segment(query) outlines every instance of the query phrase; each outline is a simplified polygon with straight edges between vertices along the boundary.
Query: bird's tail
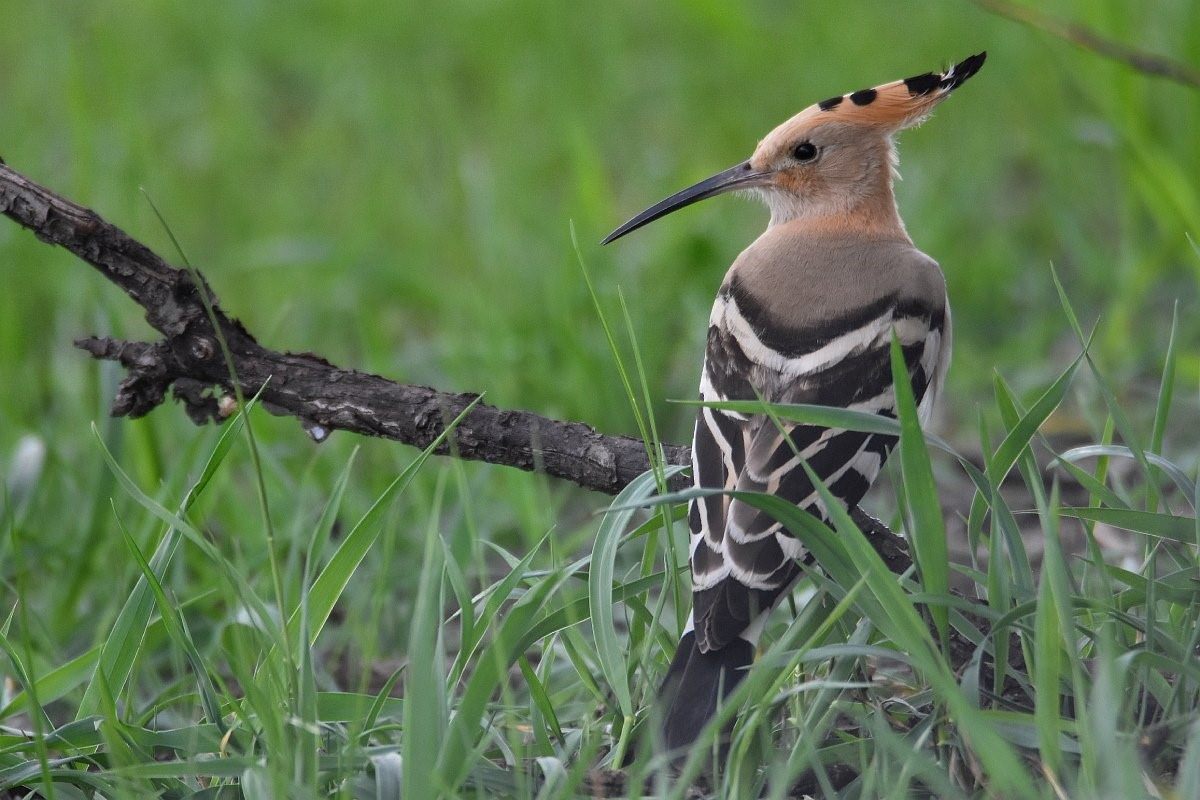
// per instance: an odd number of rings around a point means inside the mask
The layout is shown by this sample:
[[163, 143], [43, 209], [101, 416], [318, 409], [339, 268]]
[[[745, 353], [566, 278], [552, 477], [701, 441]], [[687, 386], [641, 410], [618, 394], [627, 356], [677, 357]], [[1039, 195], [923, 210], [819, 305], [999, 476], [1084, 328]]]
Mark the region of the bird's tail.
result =
[[683, 635], [660, 689], [659, 701], [663, 716], [663, 740], [667, 751], [678, 757], [685, 755], [705, 725], [716, 713], [722, 702], [744, 677], [748, 668], [754, 659], [754, 647], [747, 639], [738, 638], [719, 650], [702, 652], [697, 643], [694, 631], [689, 630]]

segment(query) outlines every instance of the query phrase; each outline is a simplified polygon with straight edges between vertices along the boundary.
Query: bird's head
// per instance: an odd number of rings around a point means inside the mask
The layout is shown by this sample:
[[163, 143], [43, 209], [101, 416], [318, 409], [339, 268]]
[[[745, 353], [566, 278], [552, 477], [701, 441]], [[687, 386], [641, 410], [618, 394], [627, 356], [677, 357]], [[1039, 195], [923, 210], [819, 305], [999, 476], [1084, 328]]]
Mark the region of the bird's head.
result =
[[808, 107], [773, 130], [761, 141], [749, 159], [669, 197], [629, 220], [604, 239], [604, 245], [670, 213], [705, 198], [736, 190], [750, 190], [760, 195], [772, 211], [772, 224], [811, 215], [834, 215], [851, 211], [866, 199], [887, 192], [894, 160], [893, 133], [921, 123], [943, 99], [980, 69], [987, 54], [979, 52], [941, 73], [932, 72], [831, 98]]

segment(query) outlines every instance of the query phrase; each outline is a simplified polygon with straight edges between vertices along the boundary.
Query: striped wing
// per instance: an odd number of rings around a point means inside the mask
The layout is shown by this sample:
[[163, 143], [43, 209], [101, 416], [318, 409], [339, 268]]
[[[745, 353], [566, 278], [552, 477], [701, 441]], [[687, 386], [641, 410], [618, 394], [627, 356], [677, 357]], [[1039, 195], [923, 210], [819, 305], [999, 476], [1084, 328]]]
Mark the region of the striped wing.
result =
[[[738, 294], [736, 284], [723, 290], [713, 311], [701, 387], [703, 400], [753, 399], [759, 395], [772, 402], [801, 402], [837, 406], [894, 416], [895, 406], [890, 359], [890, 342], [893, 329], [901, 343], [914, 390], [923, 411], [929, 409], [949, 352], [944, 306], [932, 308], [890, 297], [853, 319], [833, 322], [820, 331], [772, 333], [755, 322], [748, 298]], [[825, 509], [800, 462], [805, 461], [845, 506], [857, 505], [873, 482], [896, 439], [891, 436], [796, 424], [780, 427], [764, 415], [743, 415], [704, 407], [698, 415], [693, 445], [694, 474], [697, 486], [772, 493], [822, 518]], [[755, 640], [766, 613], [799, 576], [798, 560], [809, 557], [799, 541], [769, 515], [721, 494], [693, 500], [690, 512], [693, 588], [693, 621], [701, 651], [720, 649], [738, 637]]]

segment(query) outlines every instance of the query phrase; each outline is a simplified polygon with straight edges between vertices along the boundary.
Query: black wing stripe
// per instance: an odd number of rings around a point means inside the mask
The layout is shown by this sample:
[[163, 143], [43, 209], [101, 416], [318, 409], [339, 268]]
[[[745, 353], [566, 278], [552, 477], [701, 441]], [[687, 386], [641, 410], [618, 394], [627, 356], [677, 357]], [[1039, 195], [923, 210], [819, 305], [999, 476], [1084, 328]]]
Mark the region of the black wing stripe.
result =
[[747, 469], [752, 469], [751, 478], [766, 484], [777, 471], [786, 466], [795, 458], [797, 453], [802, 453], [815, 444], [829, 429], [808, 425], [797, 425], [790, 430], [786, 441], [782, 433], [777, 434], [768, 445], [771, 449], [771, 455], [760, 465], [747, 464]]
[[883, 296], [873, 302], [839, 316], [832, 316], [817, 323], [804, 326], [789, 325], [774, 317], [735, 275], [722, 289], [717, 302], [733, 301], [742, 317], [756, 332], [761, 343], [784, 357], [793, 358], [810, 353], [851, 332], [869, 325], [877, 319], [889, 315], [897, 322], [906, 318], [922, 318], [928, 320], [928, 328], [941, 330], [945, 322], [944, 308], [931, 308], [917, 298], [899, 298], [891, 294]]
[[864, 496], [869, 488], [874, 475], [869, 477], [852, 466], [847, 470], [836, 480], [828, 486], [830, 493], [837, 497], [845, 499]]
[[[854, 431], [844, 431], [828, 439], [824, 447], [813, 456], [807, 459], [808, 466], [823, 480], [828, 479], [839, 471], [856, 456], [871, 434]], [[807, 473], [801, 464], [797, 464], [781, 478], [774, 494], [794, 504], [800, 504], [813, 493], [814, 487]]]
[[[800, 384], [811, 392], [818, 404], [844, 406], [862, 402], [892, 391], [892, 381], [889, 346], [871, 349], [844, 359], [817, 373], [800, 379]], [[901, 348], [906, 363], [911, 368], [919, 363], [926, 343], [922, 340]]]
[[797, 327], [780, 324], [746, 288], [735, 274], [722, 292], [722, 297], [734, 300], [741, 315], [757, 333], [762, 344], [785, 357], [796, 357], [816, 350], [850, 331], [863, 327], [889, 311], [895, 304], [895, 297], [891, 295], [883, 296], [876, 301], [841, 317], [827, 319], [816, 325]]

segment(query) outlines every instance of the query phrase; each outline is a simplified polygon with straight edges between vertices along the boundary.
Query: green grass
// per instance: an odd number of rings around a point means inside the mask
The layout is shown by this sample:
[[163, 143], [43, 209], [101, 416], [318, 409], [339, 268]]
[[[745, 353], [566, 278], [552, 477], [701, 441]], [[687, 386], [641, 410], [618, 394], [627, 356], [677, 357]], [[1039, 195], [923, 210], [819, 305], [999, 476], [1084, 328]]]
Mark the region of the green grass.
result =
[[[696, 379], [709, 303], [725, 267], [765, 222], [763, 210], [731, 199], [702, 204], [605, 250], [597, 240], [640, 207], [742, 158], [766, 130], [810, 101], [990, 51], [987, 67], [925, 126], [901, 137], [900, 205], [915, 241], [944, 265], [955, 315], [956, 354], [934, 439], [920, 440], [903, 414], [901, 450], [868, 507], [915, 526], [915, 572], [896, 582], [845, 518], [834, 535], [795, 519], [827, 569], [806, 578], [807, 600], [773, 622], [760, 665], [739, 689], [731, 764], [713, 791], [779, 797], [802, 775], [828, 792], [848, 764], [859, 775], [848, 796], [907, 797], [922, 788], [941, 796], [1144, 797], [1146, 775], [1179, 798], [1200, 795], [1196, 483], [1200, 257], [1190, 241], [1200, 229], [1200, 94], [1135, 72], [959, 1], [932, 4], [616, 3], [583, 10], [548, 2], [397, 4], [354, 10], [340, 3], [34, 4], [0, 0], [0, 155], [18, 169], [100, 212], [168, 256], [174, 248], [139, 189], [143, 186], [226, 307], [270, 346], [318, 352], [337, 362], [643, 437], [651, 448], [689, 436]], [[628, 755], [630, 775], [678, 798], [651, 753], [653, 695], [679, 631], [683, 534], [678, 505], [635, 513], [664, 475], [650, 475], [616, 503], [543, 478], [338, 434], [318, 447], [293, 420], [251, 412], [256, 456], [242, 424], [198, 430], [172, 405], [138, 421], [107, 419], [119, 371], [88, 360], [69, 343], [81, 334], [151, 335], [136, 308], [89, 269], [4, 221], [0, 227], [0, 664], [0, 797], [227, 797], [570, 796], [591, 769]], [[1045, 10], [1136, 46], [1186, 61], [1200, 51], [1200, 14], [1191, 3], [1057, 0]], [[1027, 670], [953, 673], [931, 620], [1003, 653], [1013, 632]], [[938, 544], [938, 490], [989, 561], [950, 568]], [[1138, 563], [1102, 564], [1103, 538], [1117, 528], [1136, 532]], [[971, 616], [945, 592], [956, 569], [988, 605]], [[1019, 533], [1036, 518], [1046, 545], [1039, 560]], [[1058, 547], [1059, 537], [1082, 531], [1082, 552]], [[698, 748], [688, 770], [703, 773], [712, 749]], [[1006, 678], [1019, 707], [995, 702]], [[1062, 499], [1079, 484], [1089, 502]], [[780, 407], [779, 416], [829, 413]]]

